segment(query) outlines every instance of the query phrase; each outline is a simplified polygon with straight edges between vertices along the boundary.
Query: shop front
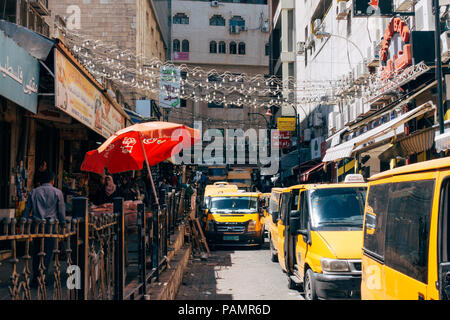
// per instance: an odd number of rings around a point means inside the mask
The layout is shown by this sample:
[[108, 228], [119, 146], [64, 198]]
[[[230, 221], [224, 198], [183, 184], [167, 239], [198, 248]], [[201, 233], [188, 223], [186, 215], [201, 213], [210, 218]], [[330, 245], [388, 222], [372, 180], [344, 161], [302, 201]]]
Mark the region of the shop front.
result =
[[39, 82], [40, 78], [40, 65], [38, 59], [27, 50], [20, 46], [0, 27], [0, 205], [1, 217], [14, 215], [17, 203], [23, 200], [24, 189], [27, 176], [25, 172], [28, 141], [27, 133], [28, 123], [24, 117], [26, 112], [35, 113], [37, 112]]
[[336, 181], [342, 181], [347, 173], [361, 173], [366, 178], [379, 172], [408, 164], [432, 159], [439, 156], [434, 147], [434, 136], [438, 128], [436, 88], [437, 84], [433, 67], [435, 62], [434, 51], [427, 49], [434, 46], [433, 31], [411, 31], [407, 21], [399, 17], [394, 17], [385, 30], [381, 44], [380, 57], [380, 65], [362, 92], [362, 109], [354, 119], [344, 124], [345, 128], [327, 139], [328, 147], [323, 161], [336, 163]]

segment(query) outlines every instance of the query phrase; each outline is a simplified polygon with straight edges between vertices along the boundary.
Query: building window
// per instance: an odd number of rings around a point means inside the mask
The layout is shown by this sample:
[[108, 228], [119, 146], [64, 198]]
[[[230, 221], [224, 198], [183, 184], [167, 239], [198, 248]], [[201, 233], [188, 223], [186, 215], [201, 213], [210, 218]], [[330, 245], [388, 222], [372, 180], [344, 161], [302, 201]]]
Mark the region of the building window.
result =
[[209, 21], [210, 26], [225, 26], [225, 19], [220, 15], [213, 15], [210, 19], [210, 23]]
[[215, 41], [211, 41], [209, 45], [209, 52], [211, 53], [215, 53], [213, 54], [217, 53], [217, 42]]
[[187, 40], [183, 40], [182, 43], [182, 52], [189, 52], [189, 41]]
[[223, 103], [219, 104], [218, 104], [214, 102], [210, 102], [209, 104], [208, 102], [208, 108], [224, 108], [224, 104]]
[[237, 54], [237, 46], [235, 42], [230, 42], [229, 47], [229, 53], [232, 54]]
[[219, 54], [226, 54], [226, 43], [224, 41], [220, 41], [218, 46], [218, 50]]
[[243, 109], [243, 104], [229, 104], [228, 107], [232, 109]]
[[185, 99], [180, 99], [180, 107], [187, 107], [187, 100]]
[[178, 39], [174, 39], [173, 42], [173, 52], [180, 52], [180, 41]]
[[236, 26], [244, 28], [245, 26], [245, 20], [240, 16], [233, 16], [229, 21], [229, 25], [232, 26]]
[[177, 14], [173, 16], [173, 24], [189, 24], [189, 18], [186, 14], [182, 13], [177, 13]]
[[240, 42], [238, 48], [238, 53], [241, 55], [245, 55], [246, 53], [246, 46], [244, 42]]
[[265, 48], [265, 56], [269, 56], [270, 54], [270, 44], [268, 43], [266, 43]]

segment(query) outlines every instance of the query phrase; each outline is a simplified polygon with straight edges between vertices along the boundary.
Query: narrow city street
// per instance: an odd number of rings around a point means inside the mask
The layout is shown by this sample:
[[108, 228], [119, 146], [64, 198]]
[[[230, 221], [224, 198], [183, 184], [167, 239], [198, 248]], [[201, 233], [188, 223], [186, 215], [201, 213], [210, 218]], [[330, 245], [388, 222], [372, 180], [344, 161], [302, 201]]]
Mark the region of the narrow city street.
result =
[[198, 258], [190, 260], [175, 300], [304, 300], [299, 290], [288, 290], [287, 278], [278, 263], [270, 262], [270, 252], [267, 238], [264, 245], [261, 249], [242, 247], [217, 247], [206, 261]]

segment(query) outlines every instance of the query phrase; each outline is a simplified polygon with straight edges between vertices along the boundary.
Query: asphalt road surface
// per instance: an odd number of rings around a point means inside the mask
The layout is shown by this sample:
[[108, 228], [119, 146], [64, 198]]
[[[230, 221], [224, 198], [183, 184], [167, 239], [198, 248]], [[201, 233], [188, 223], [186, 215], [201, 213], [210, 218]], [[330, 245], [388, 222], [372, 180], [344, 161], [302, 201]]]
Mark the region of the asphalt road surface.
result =
[[288, 281], [279, 264], [271, 261], [268, 238], [261, 249], [254, 247], [217, 247], [206, 260], [195, 258], [190, 260], [175, 300], [303, 300], [299, 290], [288, 290]]

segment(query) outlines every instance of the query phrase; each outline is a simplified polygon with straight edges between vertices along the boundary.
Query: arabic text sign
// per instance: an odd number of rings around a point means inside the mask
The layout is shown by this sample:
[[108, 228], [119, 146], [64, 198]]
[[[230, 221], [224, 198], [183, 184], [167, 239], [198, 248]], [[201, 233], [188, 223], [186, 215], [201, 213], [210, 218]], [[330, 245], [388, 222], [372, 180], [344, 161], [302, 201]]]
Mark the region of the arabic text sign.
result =
[[40, 67], [39, 62], [20, 47], [11, 39], [6, 36], [0, 29], [0, 94], [8, 99], [34, 113], [38, 112], [37, 111], [39, 76]]
[[180, 100], [179, 96], [181, 76], [180, 73], [180, 69], [176, 67], [160, 67], [160, 74], [159, 87], [160, 91], [159, 100], [160, 107], [167, 108], [180, 108]]
[[279, 117], [277, 120], [277, 129], [281, 131], [295, 131], [296, 129], [296, 118], [294, 117]]
[[60, 109], [101, 135], [107, 138], [117, 131], [124, 127], [124, 117], [113, 107], [104, 94], [99, 91], [64, 55], [55, 49], [55, 57], [56, 69], [55, 82], [56, 82], [55, 105]]

